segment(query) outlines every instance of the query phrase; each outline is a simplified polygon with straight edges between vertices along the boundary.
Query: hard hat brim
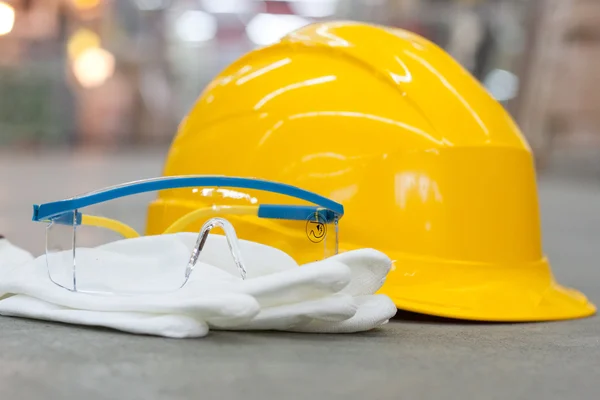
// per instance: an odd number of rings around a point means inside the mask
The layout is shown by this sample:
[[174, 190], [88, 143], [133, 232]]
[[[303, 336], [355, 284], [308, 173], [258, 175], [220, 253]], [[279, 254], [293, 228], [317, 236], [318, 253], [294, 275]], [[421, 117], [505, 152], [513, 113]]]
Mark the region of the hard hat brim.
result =
[[433, 316], [466, 320], [497, 322], [527, 322], [578, 319], [595, 315], [597, 308], [582, 293], [574, 289], [563, 287], [554, 280], [548, 260], [544, 259], [539, 262], [515, 265], [485, 265], [427, 260], [410, 260], [396, 258], [393, 268], [379, 293], [388, 295], [399, 309]]

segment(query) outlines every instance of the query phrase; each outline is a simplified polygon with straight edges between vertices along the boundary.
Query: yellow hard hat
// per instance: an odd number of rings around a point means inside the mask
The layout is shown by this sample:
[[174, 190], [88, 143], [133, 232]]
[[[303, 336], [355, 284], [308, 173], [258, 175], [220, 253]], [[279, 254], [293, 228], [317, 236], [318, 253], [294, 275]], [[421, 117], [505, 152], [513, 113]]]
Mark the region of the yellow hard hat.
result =
[[[377, 248], [395, 261], [381, 292], [391, 297], [399, 309], [445, 317], [490, 321], [527, 321], [568, 319], [593, 315], [596, 308], [580, 292], [557, 285], [542, 250], [535, 170], [531, 150], [510, 116], [467, 71], [436, 45], [410, 32], [355, 22], [329, 22], [310, 25], [293, 32], [275, 44], [249, 52], [222, 71], [206, 89], [182, 124], [165, 163], [164, 175], [209, 174], [260, 178], [297, 186], [344, 204], [345, 215], [339, 224], [339, 251], [361, 248]], [[191, 191], [161, 197], [151, 204], [148, 219], [148, 234], [158, 233], [199, 204]], [[259, 234], [282, 237], [276, 226]], [[302, 260], [301, 250], [290, 249], [290, 256]], [[263, 203], [273, 201], [270, 194], [261, 194]]]

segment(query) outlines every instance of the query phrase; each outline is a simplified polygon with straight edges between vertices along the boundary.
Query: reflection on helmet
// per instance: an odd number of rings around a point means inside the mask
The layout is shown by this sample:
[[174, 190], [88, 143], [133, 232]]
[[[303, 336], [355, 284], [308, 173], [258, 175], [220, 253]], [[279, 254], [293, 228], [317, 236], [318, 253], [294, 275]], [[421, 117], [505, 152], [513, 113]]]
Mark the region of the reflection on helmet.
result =
[[[595, 308], [581, 293], [557, 285], [542, 250], [534, 164], [530, 148], [507, 112], [470, 74], [438, 46], [407, 31], [351, 22], [330, 22], [305, 26], [282, 39], [279, 43], [250, 52], [229, 66], [208, 86], [182, 124], [168, 156], [164, 175], [213, 174], [262, 178], [297, 186], [343, 203], [346, 213], [340, 224], [340, 251], [368, 247], [386, 252], [396, 262], [381, 292], [389, 295], [400, 309], [447, 317], [478, 320], [521, 321], [564, 319], [593, 315]], [[199, 202], [192, 192], [183, 192], [171, 197], [161, 197], [149, 207], [148, 233], [158, 232]], [[277, 223], [268, 227], [245, 226], [250, 234], [278, 236], [285, 240], [285, 225]], [[261, 203], [282, 202], [268, 195], [247, 191], [248, 198], [258, 198]], [[310, 227], [310, 234], [318, 238], [318, 227]]]

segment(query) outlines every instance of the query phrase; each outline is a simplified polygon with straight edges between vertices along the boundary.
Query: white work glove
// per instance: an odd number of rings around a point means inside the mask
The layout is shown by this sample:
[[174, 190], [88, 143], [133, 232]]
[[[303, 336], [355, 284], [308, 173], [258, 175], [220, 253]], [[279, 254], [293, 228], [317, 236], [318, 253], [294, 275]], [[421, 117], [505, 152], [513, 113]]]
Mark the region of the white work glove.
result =
[[[273, 330], [303, 332], [343, 333], [367, 331], [385, 323], [396, 314], [396, 307], [387, 296], [373, 294], [380, 289], [391, 266], [391, 260], [382, 253], [368, 249], [343, 253], [318, 262], [307, 264], [301, 267], [290, 265], [288, 270], [264, 275], [241, 282], [238, 288], [233, 287], [232, 291], [252, 295], [261, 305], [261, 312], [249, 322], [234, 327], [235, 330]], [[223, 329], [218, 326], [210, 326], [215, 329]], [[299, 282], [306, 282], [303, 287]]]
[[[117, 295], [100, 295], [71, 292], [52, 283], [47, 275], [45, 255], [35, 259], [29, 254], [9, 243], [5, 238], [0, 243], [0, 315], [40, 319], [75, 324], [107, 327], [128, 332], [180, 338], [205, 336], [209, 332], [208, 323], [214, 320], [224, 324], [237, 324], [251, 320], [259, 311], [259, 306], [256, 300], [250, 296], [241, 294], [205, 290], [195, 293], [181, 291], [152, 295], [121, 296]], [[214, 269], [218, 275], [222, 273], [209, 265], [205, 267]], [[127, 265], [119, 265], [123, 270], [127, 270]]]
[[[306, 332], [344, 333], [366, 331], [386, 323], [396, 312], [396, 307], [386, 295], [373, 295], [381, 288], [391, 267], [391, 260], [383, 253], [369, 249], [356, 250], [337, 255], [324, 260], [299, 266], [290, 256], [277, 249], [256, 243], [241, 240], [239, 244], [247, 267], [246, 280], [242, 280], [237, 267], [229, 251], [225, 237], [211, 234], [200, 258], [204, 263], [212, 265], [227, 273], [220, 282], [223, 290], [253, 296], [261, 306], [260, 313], [249, 322], [225, 326], [218, 323], [208, 323], [212, 329], [247, 330], [272, 330]], [[206, 272], [212, 274], [212, 269], [195, 269], [196, 278], [192, 284], [188, 283], [184, 289], [195, 291], [205, 289], [193, 287], [209, 280], [214, 290], [216, 283], [212, 279], [201, 276]], [[186, 249], [192, 249], [198, 236], [188, 233], [178, 233], [177, 237]]]
[[[261, 308], [260, 313], [248, 323], [226, 326], [209, 322], [211, 329], [248, 330], [273, 330], [303, 332], [344, 333], [366, 331], [384, 324], [397, 313], [396, 307], [387, 296], [374, 294], [381, 288], [393, 262], [384, 254], [371, 249], [363, 249], [343, 253], [318, 262], [298, 266], [294, 260], [286, 254], [274, 248], [246, 241], [239, 242], [247, 267], [247, 280], [239, 279], [239, 272], [229, 252], [225, 237], [218, 235], [211, 235], [199, 259], [229, 274], [222, 282], [227, 291], [250, 295], [257, 300]], [[195, 243], [197, 235], [181, 232], [177, 237], [190, 250]], [[195, 269], [194, 274], [200, 273], [193, 282], [200, 283], [209, 280], [202, 277], [203, 270]], [[194, 283], [186, 289], [193, 291]]]
[[[285, 330], [303, 332], [352, 332], [368, 330], [385, 323], [397, 310], [386, 296], [370, 296], [380, 287], [391, 264], [389, 259], [381, 253], [370, 250], [350, 252], [299, 268], [289, 256], [276, 249], [250, 242], [240, 241], [248, 271], [247, 280], [241, 279], [229, 253], [224, 236], [210, 235], [204, 251], [188, 283], [177, 292], [153, 295], [119, 296], [102, 296], [70, 292], [55, 285], [48, 279], [44, 257], [8, 268], [0, 266], [0, 297], [3, 293], [15, 295], [0, 301], [0, 314], [59, 321], [76, 324], [104, 326], [129, 332], [176, 337], [199, 337], [207, 334], [208, 328], [236, 330], [257, 329]], [[181, 260], [188, 257], [198, 235], [184, 233], [125, 240], [102, 246], [91, 251], [109, 251], [119, 255], [115, 260], [127, 261], [127, 265], [116, 265], [108, 271], [104, 269], [101, 273], [115, 278], [121, 289], [130, 285], [150, 287], [165, 278], [170, 271], [167, 260]], [[164, 261], [150, 271], [145, 261], [152, 258]], [[0, 251], [0, 259], [6, 259], [5, 254], [20, 253], [6, 242], [7, 247], [12, 253]]]

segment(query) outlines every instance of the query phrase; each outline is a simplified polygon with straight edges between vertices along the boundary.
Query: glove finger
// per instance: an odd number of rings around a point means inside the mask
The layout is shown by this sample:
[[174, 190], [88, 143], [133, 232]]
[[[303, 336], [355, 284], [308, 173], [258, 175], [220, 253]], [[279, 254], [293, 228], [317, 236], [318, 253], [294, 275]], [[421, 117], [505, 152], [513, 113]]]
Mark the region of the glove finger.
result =
[[178, 338], [201, 337], [206, 336], [209, 330], [208, 325], [202, 320], [182, 315], [162, 315], [128, 312], [103, 312], [72, 309], [45, 302], [41, 300], [22, 295], [17, 295], [0, 301], [0, 315], [60, 322], [76, 325], [96, 326], [109, 328], [130, 333]]
[[[351, 296], [337, 294], [325, 298], [263, 309], [251, 322], [232, 328], [236, 330], [276, 330], [285, 331], [297, 325], [305, 325], [314, 320], [329, 321], [342, 321], [350, 318], [356, 314], [357, 306]], [[211, 328], [220, 329], [221, 327], [210, 324]]]
[[351, 272], [351, 283], [340, 291], [354, 296], [370, 295], [375, 293], [382, 287], [391, 268], [392, 264], [391, 259], [381, 252], [371, 249], [360, 249], [346, 252], [330, 257], [329, 260], [339, 262], [348, 266]]
[[358, 305], [358, 309], [355, 315], [351, 318], [341, 321], [331, 321], [313, 320], [305, 324], [293, 326], [287, 331], [310, 333], [352, 333], [366, 331], [370, 330], [385, 324], [396, 314], [397, 310], [395, 304], [386, 295], [371, 295], [354, 298]]
[[231, 293], [207, 293], [201, 296], [189, 297], [174, 295], [149, 295], [104, 297], [79, 293], [75, 293], [67, 299], [66, 296], [54, 303], [75, 309], [97, 311], [130, 312], [139, 312], [157, 314], [184, 314], [207, 320], [214, 318], [227, 318], [242, 321], [248, 321], [258, 314], [260, 307], [257, 301], [249, 295]]
[[[120, 312], [137, 312], [157, 314], [185, 314], [204, 320], [216, 318], [237, 323], [248, 321], [258, 314], [260, 307], [255, 299], [250, 296], [233, 292], [227, 288], [232, 285], [232, 281], [222, 280], [224, 272], [217, 268], [207, 265], [200, 266], [204, 273], [202, 282], [194, 282], [193, 288], [185, 286], [180, 290], [158, 294], [139, 294], [135, 296], [99, 295], [68, 291], [52, 283], [44, 273], [45, 269], [45, 261], [42, 257], [17, 269], [0, 282], [0, 293], [23, 294], [46, 302], [73, 309], [93, 311]], [[236, 279], [231, 280], [237, 284]]]
[[243, 294], [229, 292], [203, 291], [200, 295], [194, 294], [189, 291], [178, 291], [160, 294], [142, 294], [134, 296], [104, 295], [70, 292], [47, 281], [42, 282], [38, 280], [24, 281], [20, 278], [18, 281], [6, 282], [6, 290], [14, 294], [23, 294], [46, 302], [73, 309], [94, 311], [117, 312], [138, 312], [158, 314], [187, 314], [202, 319], [221, 318], [225, 317], [243, 321], [249, 320], [259, 313], [260, 306], [253, 297]]
[[257, 300], [262, 308], [300, 302], [329, 296], [340, 291], [350, 283], [351, 276], [349, 268], [344, 264], [334, 261], [324, 260], [281, 272], [241, 282], [238, 289], [242, 293], [252, 296]]

